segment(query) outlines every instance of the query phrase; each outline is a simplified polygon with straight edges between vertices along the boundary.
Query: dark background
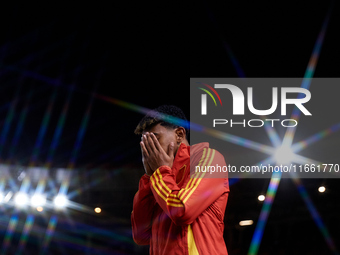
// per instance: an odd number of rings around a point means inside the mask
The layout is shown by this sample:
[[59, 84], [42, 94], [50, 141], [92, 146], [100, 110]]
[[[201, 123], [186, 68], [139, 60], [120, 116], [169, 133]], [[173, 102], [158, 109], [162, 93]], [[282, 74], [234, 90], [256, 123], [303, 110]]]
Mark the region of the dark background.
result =
[[[82, 205], [81, 209], [70, 208], [63, 212], [55, 212], [53, 208], [47, 208], [42, 215], [30, 209], [17, 211], [11, 204], [1, 205], [0, 240], [4, 254], [37, 254], [42, 251], [48, 254], [148, 254], [148, 247], [139, 247], [132, 242], [130, 219], [133, 197], [138, 187], [138, 180], [144, 172], [142, 168], [138, 136], [132, 133], [143, 114], [91, 96], [93, 92], [148, 108], [154, 108], [161, 104], [179, 105], [189, 117], [189, 77], [303, 77], [322, 23], [331, 5], [330, 1], [305, 2], [237, 1], [230, 2], [201, 1], [188, 3], [137, 3], [46, 4], [16, 3], [1, 8], [0, 22], [0, 88], [1, 160], [4, 166], [12, 165], [10, 174], [20, 188], [20, 175], [32, 161], [41, 128], [44, 124], [47, 129], [33, 165], [41, 167], [45, 165], [59, 118], [69, 94], [71, 98], [61, 136], [52, 161], [49, 177], [58, 189], [62, 181], [57, 178], [58, 168], [66, 168], [74, 163], [73, 177], [68, 192], [77, 194], [71, 200]], [[259, 254], [333, 254], [291, 180], [285, 178], [280, 184], [265, 230]], [[263, 204], [256, 199], [259, 194], [265, 193], [269, 180], [253, 180], [249, 179], [232, 185], [225, 218], [225, 240], [230, 254], [246, 254]], [[335, 244], [339, 247], [339, 181], [328, 179], [304, 180], [302, 182], [324, 222]], [[339, 56], [338, 45], [339, 6], [334, 5], [314, 77], [338, 77]], [[59, 219], [47, 247], [42, 246], [49, 220], [56, 214]], [[29, 213], [34, 215], [33, 226], [24, 245], [20, 245], [25, 222]], [[53, 92], [57, 93], [48, 124], [42, 123]], [[252, 226], [241, 228], [237, 222], [249, 217], [256, 223]], [[20, 122], [24, 126], [15, 144], [15, 132]], [[98, 215], [89, 212], [97, 205], [104, 211]], [[9, 223], [14, 214], [19, 222], [13, 229]], [[316, 189], [322, 184], [326, 186], [326, 192], [321, 194]], [[28, 111], [24, 122], [19, 119], [24, 109]], [[52, 197], [56, 192], [48, 185], [46, 189]], [[6, 182], [5, 191], [10, 191], [12, 187]], [[334, 114], [337, 114], [337, 102], [334, 102]], [[37, 180], [32, 180], [32, 190], [37, 184]]]

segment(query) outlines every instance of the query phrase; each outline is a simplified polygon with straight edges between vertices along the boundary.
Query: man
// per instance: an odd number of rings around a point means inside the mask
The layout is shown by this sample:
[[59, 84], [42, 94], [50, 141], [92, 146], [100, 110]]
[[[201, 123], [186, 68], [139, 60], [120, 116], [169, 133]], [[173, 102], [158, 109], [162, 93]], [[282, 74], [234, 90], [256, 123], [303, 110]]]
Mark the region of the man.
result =
[[[136, 128], [135, 133], [143, 135], [140, 143], [142, 154], [142, 160], [145, 172], [139, 183], [139, 189], [134, 198], [131, 218], [133, 239], [138, 245], [150, 245], [150, 254], [156, 255], [161, 254], [167, 255], [178, 254], [190, 255], [195, 254], [207, 255], [228, 254], [223, 238], [224, 222], [224, 215], [229, 193], [229, 185], [226, 173], [222, 178], [207, 178], [206, 173], [200, 172], [195, 173], [195, 166], [205, 167], [218, 165], [222, 167], [226, 165], [224, 158], [220, 153], [210, 148], [208, 143], [202, 143], [190, 146], [187, 137], [189, 130], [185, 128], [164, 121], [164, 115], [186, 120], [182, 110], [174, 106], [164, 106], [157, 108], [143, 118]], [[190, 166], [194, 175], [190, 175]]]

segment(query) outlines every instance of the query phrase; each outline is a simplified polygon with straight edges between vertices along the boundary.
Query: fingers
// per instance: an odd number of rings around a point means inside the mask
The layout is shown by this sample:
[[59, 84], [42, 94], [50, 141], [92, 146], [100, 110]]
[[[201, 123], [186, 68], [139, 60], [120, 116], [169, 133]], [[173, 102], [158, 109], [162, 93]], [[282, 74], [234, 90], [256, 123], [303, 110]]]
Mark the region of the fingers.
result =
[[159, 151], [162, 151], [163, 149], [160, 144], [158, 140], [154, 134], [152, 133], [151, 132], [150, 136], [152, 139], [156, 149]]
[[140, 143], [140, 144], [142, 155], [142, 160], [145, 171], [145, 173], [149, 176], [150, 176], [154, 173], [153, 172], [148, 162], [148, 159], [150, 155], [149, 154], [146, 148], [144, 143], [143, 142], [142, 140]]
[[149, 145], [152, 150], [153, 151], [159, 150], [156, 148], [152, 135], [153, 136], [155, 136], [151, 133], [152, 134], [148, 133], [147, 134], [147, 140], [149, 143]]
[[146, 134], [143, 134], [142, 137], [142, 142], [144, 145], [144, 147], [148, 153], [150, 151], [151, 153], [151, 149], [147, 138]]
[[165, 151], [162, 147], [154, 134], [146, 132], [146, 133], [142, 135], [142, 140], [140, 143], [144, 161], [150, 168], [155, 170], [161, 166], [166, 165], [170, 167], [172, 167], [174, 156], [174, 142], [170, 143], [169, 147], [165, 153]]
[[172, 141], [169, 145], [169, 151], [168, 155], [172, 158], [176, 157], [175, 156], [175, 147], [173, 142]]
[[[151, 135], [149, 134], [151, 133], [146, 132], [143, 136], [143, 142], [145, 145], [145, 147], [149, 153], [154, 152], [152, 151], [157, 151], [157, 149], [155, 145], [154, 141]], [[154, 136], [153, 133], [152, 135]]]
[[149, 155], [149, 154], [143, 141], [140, 142], [140, 144], [143, 158], [144, 157], [148, 157]]

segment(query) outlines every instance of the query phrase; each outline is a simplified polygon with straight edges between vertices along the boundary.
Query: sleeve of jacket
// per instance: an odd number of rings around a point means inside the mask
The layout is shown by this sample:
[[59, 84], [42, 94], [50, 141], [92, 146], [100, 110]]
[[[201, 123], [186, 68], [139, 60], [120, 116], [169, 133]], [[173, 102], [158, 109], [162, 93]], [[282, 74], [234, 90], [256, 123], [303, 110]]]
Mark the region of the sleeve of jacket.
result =
[[139, 184], [139, 189], [134, 197], [133, 204], [133, 210], [131, 214], [132, 231], [132, 235], [135, 242], [139, 245], [149, 245], [151, 236], [151, 231], [153, 211], [156, 202], [151, 190], [150, 185], [150, 177], [145, 174], [141, 178]]
[[176, 179], [170, 167], [166, 166], [162, 166], [157, 169], [150, 178], [151, 182], [151, 189], [157, 202], [163, 210], [172, 220], [176, 225], [183, 225], [190, 224], [219, 197], [226, 192], [229, 192], [228, 176], [226, 171], [213, 178], [206, 172], [201, 172], [193, 170], [197, 166], [201, 167], [218, 166], [222, 167], [226, 165], [223, 155], [213, 149], [205, 148], [199, 156], [192, 159], [190, 163], [191, 171], [191, 177], [187, 184], [180, 189], [176, 183]]

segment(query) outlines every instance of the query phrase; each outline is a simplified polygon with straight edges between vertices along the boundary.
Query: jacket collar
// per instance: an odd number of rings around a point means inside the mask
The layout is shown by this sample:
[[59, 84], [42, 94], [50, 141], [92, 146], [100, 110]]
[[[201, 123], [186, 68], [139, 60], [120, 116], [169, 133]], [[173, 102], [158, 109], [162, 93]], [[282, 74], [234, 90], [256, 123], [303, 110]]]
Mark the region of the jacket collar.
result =
[[183, 143], [181, 143], [178, 149], [174, 160], [172, 169], [175, 176], [178, 174], [179, 170], [183, 169], [184, 165], [186, 165], [186, 167], [189, 167], [189, 163], [190, 157], [194, 157], [199, 154], [204, 148], [208, 148], [210, 143], [206, 142], [202, 142], [204, 143], [200, 143], [190, 146], [188, 146]]

